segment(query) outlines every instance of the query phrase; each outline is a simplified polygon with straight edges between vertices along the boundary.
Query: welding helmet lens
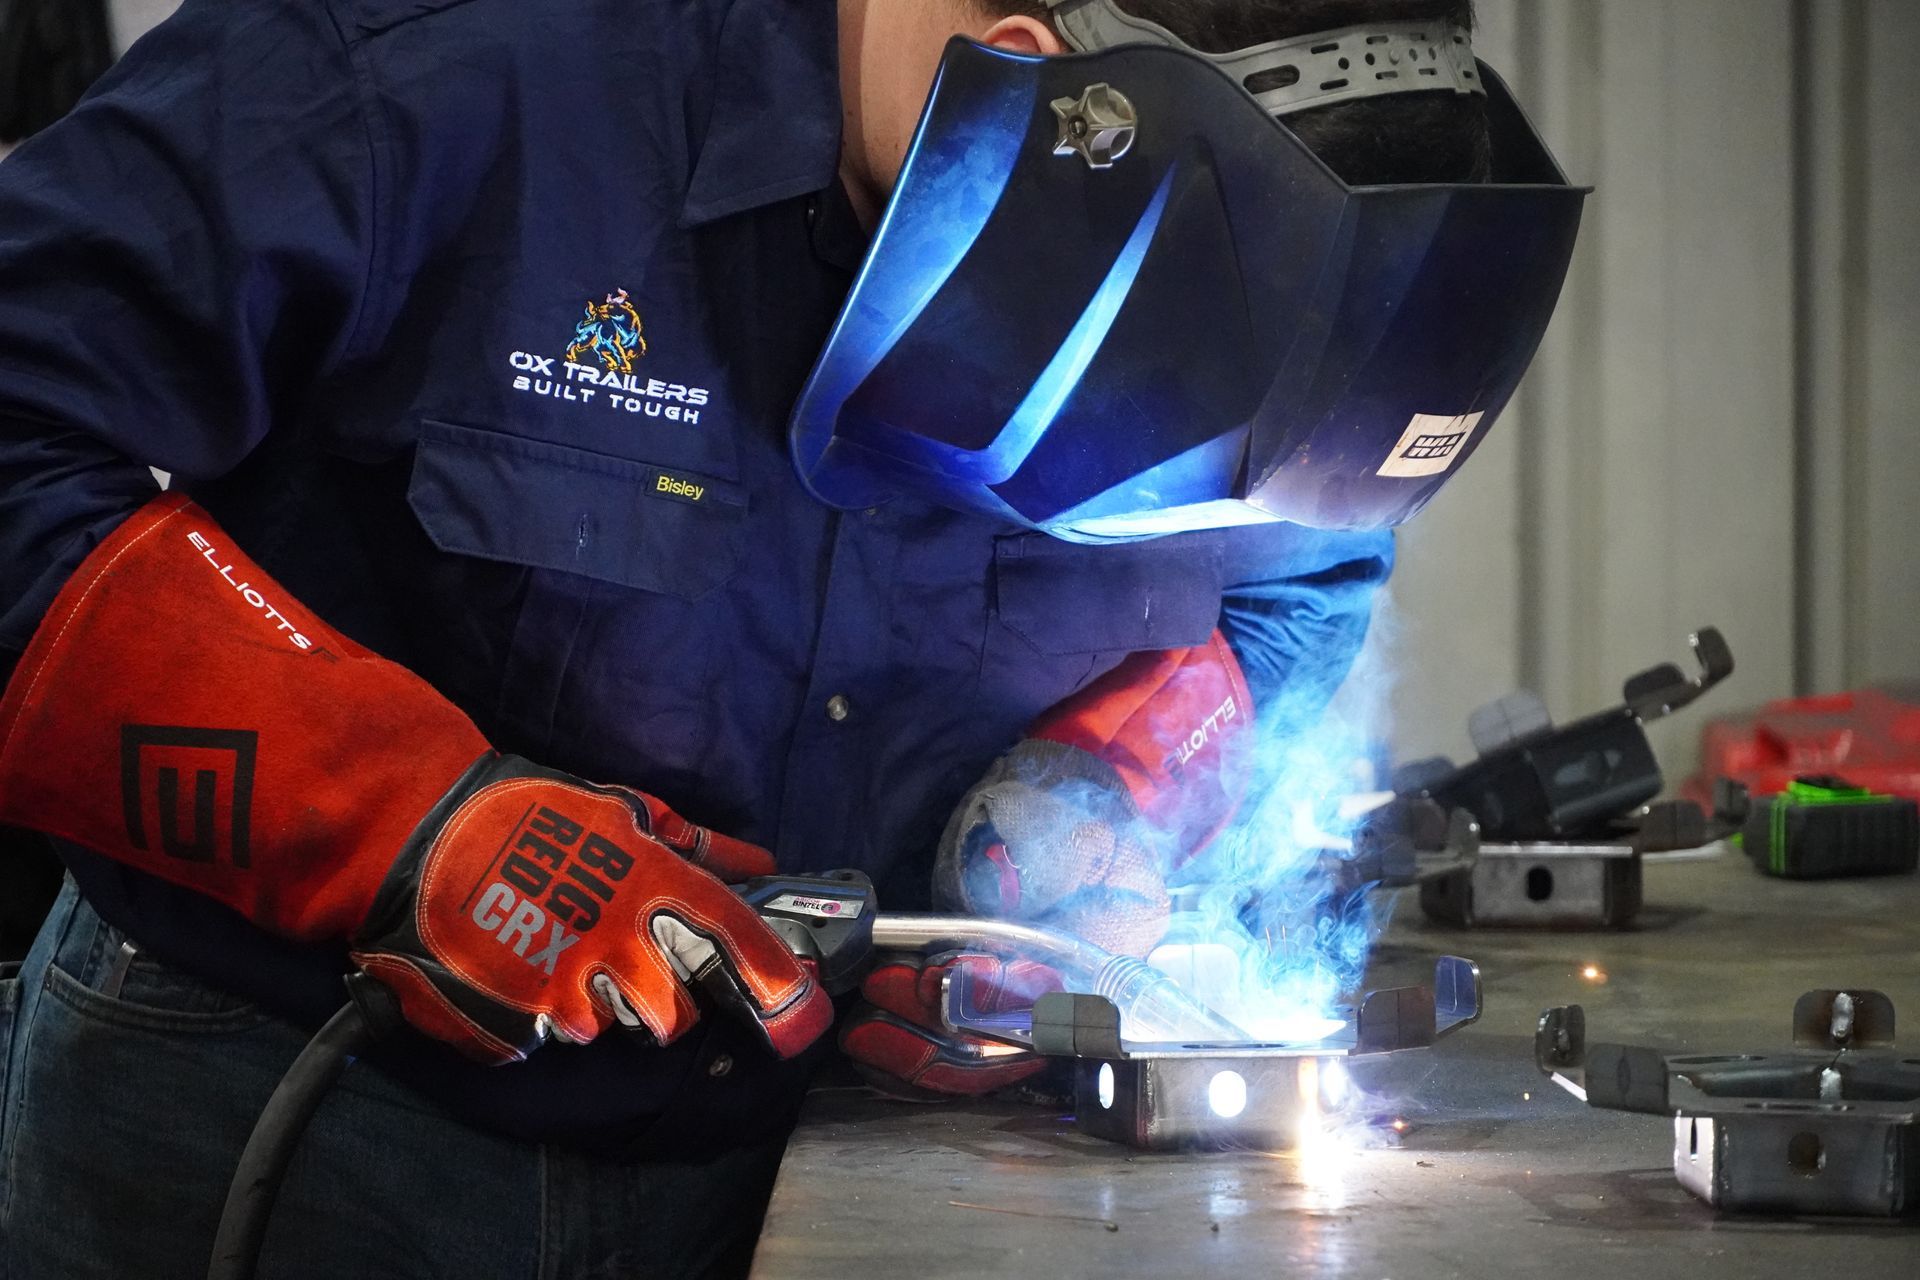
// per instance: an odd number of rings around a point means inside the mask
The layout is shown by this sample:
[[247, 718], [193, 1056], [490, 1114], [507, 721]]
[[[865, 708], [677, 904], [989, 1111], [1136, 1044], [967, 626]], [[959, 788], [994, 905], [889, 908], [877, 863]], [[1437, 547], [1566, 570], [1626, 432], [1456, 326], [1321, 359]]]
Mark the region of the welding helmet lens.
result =
[[1582, 204], [1500, 81], [1482, 67], [1496, 169], [1490, 184], [1348, 187], [1230, 73], [1187, 48], [1133, 42], [1099, 52], [1047, 58], [1020, 56], [957, 39], [949, 46], [897, 188], [852, 293], [792, 417], [791, 444], [803, 483], [837, 508], [870, 507], [905, 492], [1086, 543], [1275, 520], [1343, 530], [1394, 526], [1415, 514], [1479, 445], [1532, 359], [1563, 285]]

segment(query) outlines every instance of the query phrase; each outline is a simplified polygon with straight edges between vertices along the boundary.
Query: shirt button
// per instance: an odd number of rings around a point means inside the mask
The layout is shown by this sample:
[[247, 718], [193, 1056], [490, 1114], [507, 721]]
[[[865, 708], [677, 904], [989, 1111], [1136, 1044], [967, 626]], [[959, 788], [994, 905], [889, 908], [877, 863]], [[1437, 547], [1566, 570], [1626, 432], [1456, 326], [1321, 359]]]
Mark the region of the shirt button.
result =
[[850, 714], [851, 708], [849, 700], [844, 695], [835, 695], [828, 700], [826, 707], [826, 712], [829, 719], [837, 723], [846, 720]]
[[734, 1066], [734, 1062], [731, 1055], [723, 1052], [715, 1056], [711, 1061], [708, 1068], [709, 1077], [719, 1078], [728, 1075]]

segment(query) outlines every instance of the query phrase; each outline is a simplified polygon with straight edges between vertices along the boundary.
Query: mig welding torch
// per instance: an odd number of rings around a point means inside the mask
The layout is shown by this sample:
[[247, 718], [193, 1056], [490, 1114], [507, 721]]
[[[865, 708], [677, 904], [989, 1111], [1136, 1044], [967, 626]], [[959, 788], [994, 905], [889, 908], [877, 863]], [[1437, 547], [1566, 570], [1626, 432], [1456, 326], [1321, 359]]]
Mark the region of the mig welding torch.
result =
[[[976, 950], [1039, 961], [1058, 971], [1068, 990], [1105, 996], [1114, 1003], [1135, 1040], [1240, 1040], [1245, 1032], [1188, 996], [1172, 979], [1133, 957], [1115, 955], [1065, 934], [999, 920], [932, 914], [879, 914], [871, 881], [858, 871], [838, 871], [819, 877], [777, 876], [752, 880], [736, 890], [797, 957], [813, 965], [825, 990], [837, 996], [856, 988], [877, 952], [932, 953], [948, 950]], [[300, 1139], [320, 1103], [351, 1062], [403, 1024], [397, 999], [378, 981], [357, 972], [346, 979], [350, 999], [310, 1040], [277, 1086], [251, 1134], [236, 1169], [218, 1227], [208, 1274], [209, 1280], [252, 1280], [281, 1182]], [[693, 974], [688, 984], [698, 990], [713, 972]]]

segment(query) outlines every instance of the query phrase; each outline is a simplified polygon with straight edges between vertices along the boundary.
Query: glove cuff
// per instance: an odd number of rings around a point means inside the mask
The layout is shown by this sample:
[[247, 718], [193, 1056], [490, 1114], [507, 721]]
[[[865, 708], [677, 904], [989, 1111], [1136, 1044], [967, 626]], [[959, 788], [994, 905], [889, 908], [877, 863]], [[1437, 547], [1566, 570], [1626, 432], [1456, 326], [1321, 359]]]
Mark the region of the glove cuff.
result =
[[0, 703], [0, 820], [70, 840], [160, 878], [209, 895], [272, 931], [304, 941], [342, 939], [360, 924], [414, 822], [489, 745], [470, 721], [422, 680], [334, 632], [239, 551], [205, 512], [177, 493], [150, 501], [104, 540], [70, 577], [27, 648]]

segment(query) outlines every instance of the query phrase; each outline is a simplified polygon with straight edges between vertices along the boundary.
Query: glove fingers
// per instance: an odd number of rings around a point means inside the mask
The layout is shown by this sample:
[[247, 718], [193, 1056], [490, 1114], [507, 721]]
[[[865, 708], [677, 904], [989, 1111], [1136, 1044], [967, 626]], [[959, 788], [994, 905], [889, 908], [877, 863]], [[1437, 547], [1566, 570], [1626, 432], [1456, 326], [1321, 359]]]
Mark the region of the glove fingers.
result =
[[[757, 1027], [782, 1058], [795, 1056], [827, 1030], [833, 1019], [832, 1003], [810, 967], [802, 963], [757, 915], [731, 893], [718, 888], [695, 901], [683, 901], [653, 915], [647, 930], [682, 984], [697, 990], [725, 1010]], [[687, 868], [681, 874], [712, 880]]]
[[716, 832], [687, 820], [659, 799], [644, 793], [628, 791], [640, 814], [640, 825], [655, 839], [689, 862], [726, 883], [735, 883], [776, 873], [776, 866], [771, 854], [761, 847]]
[[1044, 1069], [1045, 1060], [1027, 1052], [969, 1038], [943, 1038], [876, 1008], [857, 1013], [843, 1029], [840, 1041], [843, 1051], [884, 1091], [906, 1097], [931, 1095], [970, 1097], [983, 1095], [1024, 1081]]
[[644, 1023], [611, 976], [605, 973], [595, 973], [590, 980], [590, 987], [612, 1012], [617, 1023], [629, 1029], [641, 1029]]
[[[434, 960], [426, 975], [475, 1025], [475, 1032], [520, 1047], [520, 1032], [538, 1021], [576, 1042], [592, 1040], [614, 1022], [643, 1024], [662, 1045], [683, 1036], [701, 1017], [690, 987], [759, 1030], [779, 1055], [794, 1056], [830, 1027], [832, 1005], [813, 974], [739, 896], [649, 832], [657, 812], [696, 853], [706, 851], [706, 833], [631, 791], [593, 786], [504, 759], [474, 766], [501, 776], [482, 783], [459, 803], [417, 865], [395, 871], [399, 904], [384, 933], [359, 948], [405, 958], [424, 952]], [[417, 911], [403, 896], [417, 873]], [[459, 1004], [462, 990], [481, 998], [473, 1011]], [[497, 1014], [511, 1033], [502, 1035], [489, 1020]], [[496, 832], [511, 832], [503, 854]], [[497, 1057], [498, 1046], [483, 1042], [478, 1048]]]
[[[862, 982], [861, 996], [873, 1006], [902, 1020], [936, 1032], [941, 1030], [938, 1005], [928, 1000], [923, 993], [921, 979], [926, 970], [917, 964], [902, 962], [877, 964]], [[938, 992], [938, 978], [936, 974], [933, 990]]]
[[709, 832], [709, 840], [705, 854], [696, 864], [726, 883], [733, 884], [776, 874], [777, 868], [772, 855], [761, 847], [715, 832]]

